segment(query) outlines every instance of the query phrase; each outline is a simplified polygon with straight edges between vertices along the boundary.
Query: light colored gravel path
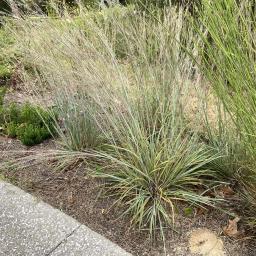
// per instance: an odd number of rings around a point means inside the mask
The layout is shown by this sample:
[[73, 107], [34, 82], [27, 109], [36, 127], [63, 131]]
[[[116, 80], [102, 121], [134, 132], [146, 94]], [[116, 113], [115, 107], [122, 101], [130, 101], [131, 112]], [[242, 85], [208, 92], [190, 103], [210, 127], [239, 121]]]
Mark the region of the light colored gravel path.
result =
[[41, 201], [20, 189], [6, 182], [0, 180], [0, 256], [132, 256], [118, 246], [60, 211]]

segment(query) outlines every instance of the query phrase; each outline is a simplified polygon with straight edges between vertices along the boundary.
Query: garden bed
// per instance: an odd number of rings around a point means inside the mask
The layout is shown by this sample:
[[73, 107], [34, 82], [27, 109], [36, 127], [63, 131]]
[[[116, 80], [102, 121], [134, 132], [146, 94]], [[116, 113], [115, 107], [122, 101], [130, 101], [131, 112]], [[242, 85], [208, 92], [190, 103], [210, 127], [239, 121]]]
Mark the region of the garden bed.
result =
[[[2, 172], [2, 176], [8, 181], [14, 184], [71, 216], [82, 223], [116, 243], [126, 250], [134, 255], [142, 256], [147, 255], [153, 256], [160, 255], [164, 255], [163, 244], [159, 238], [153, 245], [145, 232], [140, 232], [135, 230], [131, 225], [128, 218], [120, 216], [122, 209], [113, 205], [114, 201], [110, 198], [103, 195], [101, 181], [93, 178], [87, 174], [83, 165], [78, 168], [73, 168], [63, 171], [53, 171], [50, 165], [42, 164], [28, 168], [17, 170], [10, 170]], [[208, 212], [194, 212], [189, 216], [183, 213], [176, 216], [176, 223], [174, 229], [167, 232], [166, 243], [166, 251], [167, 255], [184, 256], [192, 255], [189, 249], [189, 237], [192, 231], [199, 228], [206, 228], [217, 234], [223, 241], [226, 255], [238, 256], [242, 255], [245, 256], [254, 255], [255, 248], [248, 237], [250, 235], [244, 235], [236, 240], [223, 235], [223, 229], [227, 224], [230, 217], [226, 214], [210, 208]], [[5, 137], [0, 137], [0, 142], [1, 160], [7, 160], [6, 157], [8, 151], [24, 150], [23, 154], [27, 155], [26, 150], [38, 152], [55, 149], [55, 144], [53, 140], [46, 141], [42, 144], [28, 148], [24, 146], [17, 140], [10, 139]], [[239, 230], [243, 230], [243, 226], [239, 225]]]
[[[234, 0], [223, 3], [204, 1], [202, 10], [198, 10], [196, 17], [184, 9], [171, 6], [161, 9], [155, 8], [150, 16], [141, 10], [142, 6], [113, 7], [102, 10], [78, 8], [75, 15], [53, 6], [54, 12], [43, 18], [30, 10], [20, 19], [7, 19], [0, 40], [5, 53], [1, 59], [0, 85], [9, 85], [8, 91], [4, 86], [0, 97], [1, 113], [0, 165], [3, 178], [31, 193], [70, 215], [108, 238], [135, 255], [191, 255], [197, 253], [208, 256], [235, 255], [254, 255], [253, 236], [256, 224], [255, 211], [256, 207], [255, 126], [255, 69], [251, 68], [255, 58], [251, 3], [239, 4]], [[207, 30], [201, 34], [202, 26]], [[241, 66], [245, 67], [245, 72], [241, 72]]]

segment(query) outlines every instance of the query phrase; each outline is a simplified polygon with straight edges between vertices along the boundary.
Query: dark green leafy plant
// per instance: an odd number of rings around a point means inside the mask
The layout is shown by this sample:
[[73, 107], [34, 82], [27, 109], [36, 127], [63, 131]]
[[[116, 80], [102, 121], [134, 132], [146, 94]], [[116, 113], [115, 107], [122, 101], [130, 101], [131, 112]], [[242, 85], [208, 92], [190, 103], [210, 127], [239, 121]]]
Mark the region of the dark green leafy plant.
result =
[[49, 111], [46, 111], [39, 107], [30, 105], [29, 102], [22, 106], [17, 105], [16, 103], [12, 103], [8, 106], [3, 106], [4, 101], [4, 97], [6, 93], [6, 87], [0, 87], [0, 128], [3, 133], [12, 138], [18, 137], [24, 145], [31, 146], [40, 143], [44, 140], [50, 138], [53, 133], [54, 129], [54, 119], [56, 119], [56, 116], [52, 116]]
[[5, 117], [6, 123], [13, 122], [17, 124], [21, 122], [20, 117], [21, 110], [19, 106], [18, 108], [18, 105], [14, 103], [11, 103], [9, 107], [6, 108], [5, 113]]
[[11, 123], [7, 123], [5, 130], [6, 130], [6, 133], [9, 137], [14, 138], [17, 136], [17, 124], [14, 122], [9, 122]]
[[41, 126], [43, 125], [43, 120], [38, 116], [41, 114], [45, 116], [47, 116], [47, 114], [41, 108], [37, 107], [33, 107], [28, 103], [26, 103], [21, 109], [20, 115], [20, 119], [22, 123], [27, 123], [36, 125]]
[[20, 125], [16, 130], [17, 136], [20, 141], [25, 145], [30, 146], [41, 143], [44, 140], [50, 137], [51, 135], [47, 129], [45, 128], [47, 127], [40, 127], [33, 124], [25, 124], [27, 123]]
[[18, 106], [17, 104], [13, 103], [8, 107], [2, 108], [0, 110], [0, 117], [1, 125], [4, 129], [4, 133], [8, 135], [9, 137], [13, 138], [17, 137], [24, 145], [31, 146], [40, 143], [46, 139], [50, 138], [54, 132], [54, 124], [53, 126], [54, 121], [50, 113], [46, 111], [39, 107], [35, 107], [28, 103], [22, 106]]

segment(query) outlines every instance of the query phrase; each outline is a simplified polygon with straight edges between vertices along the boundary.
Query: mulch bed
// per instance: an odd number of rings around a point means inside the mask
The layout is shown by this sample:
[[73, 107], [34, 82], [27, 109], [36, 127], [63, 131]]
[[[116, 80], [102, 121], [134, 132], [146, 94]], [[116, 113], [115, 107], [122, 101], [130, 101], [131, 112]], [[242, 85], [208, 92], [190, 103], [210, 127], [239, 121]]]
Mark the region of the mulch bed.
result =
[[[166, 253], [165, 255], [163, 244], [159, 238], [153, 245], [145, 231], [137, 232], [131, 225], [128, 217], [120, 217], [123, 209], [113, 205], [115, 200], [102, 195], [102, 182], [89, 176], [85, 168], [82, 166], [63, 171], [54, 171], [51, 166], [44, 163], [29, 168], [16, 170], [5, 170], [0, 173], [5, 179], [62, 211], [73, 217], [93, 230], [103, 235], [133, 254], [141, 256], [145, 255], [154, 256], [162, 255], [187, 256], [191, 255], [189, 251], [188, 244], [189, 235], [193, 229], [202, 227], [207, 228], [219, 235], [223, 241], [226, 255], [236, 256], [241, 255], [246, 256], [255, 255], [256, 249], [248, 239], [232, 239], [224, 236], [222, 230], [228, 221], [228, 215], [215, 210], [211, 210], [206, 213], [202, 214], [193, 215], [189, 217], [178, 215], [176, 219], [175, 231], [170, 229], [168, 230], [166, 238]], [[6, 161], [6, 152], [13, 150], [28, 150], [25, 146], [21, 145], [19, 141], [10, 139], [5, 137], [0, 137], [0, 161]], [[40, 152], [40, 150], [55, 149], [54, 141], [48, 141], [28, 149]]]

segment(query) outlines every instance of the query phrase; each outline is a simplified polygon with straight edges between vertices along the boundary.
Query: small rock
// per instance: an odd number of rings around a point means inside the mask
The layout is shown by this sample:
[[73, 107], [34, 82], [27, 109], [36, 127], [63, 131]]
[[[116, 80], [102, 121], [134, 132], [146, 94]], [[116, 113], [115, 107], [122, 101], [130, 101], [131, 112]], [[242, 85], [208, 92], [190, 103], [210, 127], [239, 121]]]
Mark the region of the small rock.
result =
[[207, 229], [199, 229], [192, 232], [189, 241], [189, 245], [191, 253], [197, 254], [205, 256], [224, 256], [225, 254], [223, 247], [223, 243], [221, 239], [216, 236], [213, 232]]

